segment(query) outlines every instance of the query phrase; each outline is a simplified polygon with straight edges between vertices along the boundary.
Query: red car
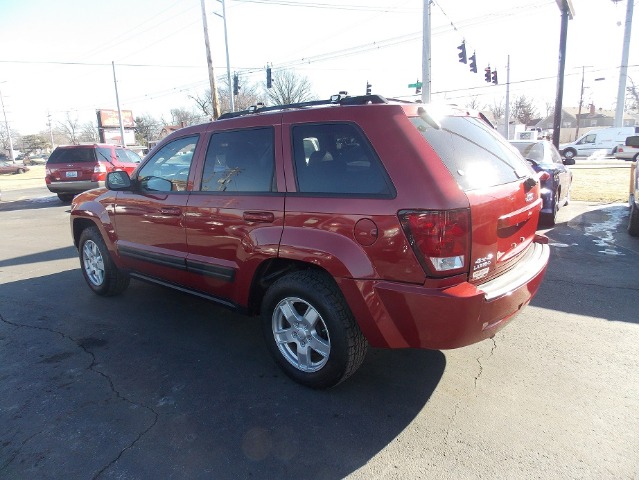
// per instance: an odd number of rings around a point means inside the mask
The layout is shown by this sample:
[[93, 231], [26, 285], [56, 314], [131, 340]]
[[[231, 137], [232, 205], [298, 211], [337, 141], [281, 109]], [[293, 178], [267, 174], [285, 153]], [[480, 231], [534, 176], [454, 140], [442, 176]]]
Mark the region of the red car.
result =
[[541, 207], [539, 179], [520, 155], [483, 120], [464, 111], [439, 111], [425, 105], [388, 100], [376, 95], [353, 97], [337, 95], [328, 101], [262, 108], [226, 115], [212, 123], [184, 128], [163, 139], [131, 177], [125, 172], [108, 173], [105, 187], [78, 195], [72, 203], [71, 229], [85, 279], [97, 295], [114, 295], [124, 290], [132, 277], [179, 289], [250, 314], [260, 315], [266, 342], [277, 363], [293, 379], [312, 388], [332, 387], [350, 376], [363, 361], [367, 347], [447, 349], [465, 346], [493, 336], [530, 302], [539, 287], [550, 256], [546, 238], [535, 233]]
[[20, 174], [24, 173], [30, 169], [22, 163], [18, 164], [10, 162], [11, 161], [0, 160], [0, 174]]
[[56, 193], [61, 201], [69, 201], [78, 193], [94, 188], [103, 187], [107, 172], [121, 170], [132, 174], [135, 168], [139, 165], [141, 158], [132, 151], [116, 145], [104, 144], [94, 144], [92, 145], [79, 145], [59, 146], [52, 153], [46, 163], [45, 182], [50, 191]]

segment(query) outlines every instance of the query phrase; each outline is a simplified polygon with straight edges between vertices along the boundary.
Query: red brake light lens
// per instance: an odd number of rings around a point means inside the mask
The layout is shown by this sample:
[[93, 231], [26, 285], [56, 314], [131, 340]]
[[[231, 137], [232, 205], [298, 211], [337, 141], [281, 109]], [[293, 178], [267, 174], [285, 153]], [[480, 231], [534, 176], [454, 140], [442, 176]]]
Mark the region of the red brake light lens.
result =
[[467, 270], [468, 253], [470, 234], [470, 213], [468, 209], [452, 210], [424, 211], [423, 210], [399, 211], [399, 218], [405, 233], [420, 263], [426, 272], [431, 272], [437, 275], [460, 273]]

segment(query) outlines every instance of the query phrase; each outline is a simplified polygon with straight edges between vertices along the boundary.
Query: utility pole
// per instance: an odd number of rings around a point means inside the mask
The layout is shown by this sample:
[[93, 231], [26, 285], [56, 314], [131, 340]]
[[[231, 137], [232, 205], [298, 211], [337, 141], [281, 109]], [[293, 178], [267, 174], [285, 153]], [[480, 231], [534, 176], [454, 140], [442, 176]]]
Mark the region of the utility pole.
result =
[[121, 138], [121, 145], [126, 148], [126, 144], [124, 136], [124, 130], [121, 111], [120, 106], [118, 91], [115, 70], [114, 61], [112, 61], [113, 71], [114, 82], [115, 88], [116, 102], [118, 114], [119, 123]]
[[575, 135], [576, 140], [579, 136], [579, 132], [582, 108], [583, 103], [584, 87], [585, 66], [582, 66], [582, 76], [581, 83], [580, 98], [577, 117], [577, 123]]
[[201, 0], [202, 15], [204, 32], [206, 52], [209, 78], [211, 93], [213, 113], [213, 118], [215, 119], [219, 118], [219, 102], [216, 85], [209, 40], [207, 21], [205, 5], [205, 0]]
[[231, 112], [235, 112], [234, 97], [231, 84], [231, 75], [230, 62], [228, 42], [227, 27], [226, 15], [225, 4], [225, 0], [220, 0], [222, 4], [224, 31], [226, 52], [227, 74], [229, 85], [229, 90], [230, 106]]
[[619, 84], [617, 98], [614, 127], [623, 127], [623, 117], [625, 102], [626, 85], [628, 64], [629, 50], [632, 25], [633, 7], [633, 2], [636, 0], [627, 0], [626, 18], [625, 22], [623, 47], [622, 56], [619, 79]]
[[572, 19], [574, 15], [574, 9], [572, 5], [572, 0], [556, 0], [558, 6], [561, 12], [561, 28], [560, 35], [559, 58], [555, 107], [553, 122], [553, 137], [552, 142], [554, 146], [558, 148], [560, 135], [562, 107], [564, 81], [565, 61], [567, 39], [568, 19]]
[[51, 145], [52, 151], [55, 147], [54, 140], [53, 136], [51, 120], [51, 115], [49, 111], [47, 115], [49, 131], [50, 135]]
[[431, 99], [431, 78], [430, 74], [431, 58], [431, 37], [430, 14], [430, 0], [423, 0], [423, 41], [422, 64], [422, 103], [429, 103]]
[[14, 153], [13, 148], [13, 144], [11, 136], [11, 132], [9, 126], [6, 115], [3, 98], [2, 94], [0, 89], [0, 102], [2, 106], [3, 113], [7, 135], [9, 143], [9, 151], [10, 159], [12, 163], [15, 163]]

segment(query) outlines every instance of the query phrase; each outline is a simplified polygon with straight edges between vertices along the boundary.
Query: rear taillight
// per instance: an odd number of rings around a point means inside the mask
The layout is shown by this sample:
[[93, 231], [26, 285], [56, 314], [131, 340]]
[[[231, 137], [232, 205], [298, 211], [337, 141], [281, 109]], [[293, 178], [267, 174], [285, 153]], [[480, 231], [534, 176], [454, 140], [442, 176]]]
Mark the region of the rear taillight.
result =
[[107, 168], [103, 163], [99, 162], [94, 166], [94, 170], [91, 181], [93, 182], [104, 181], [106, 177], [107, 169]]
[[421, 210], [399, 211], [399, 218], [404, 231], [420, 263], [427, 273], [430, 272], [436, 275], [446, 275], [458, 273], [467, 270], [468, 253], [470, 237], [470, 212], [466, 209], [459, 210], [449, 210], [427, 211]]

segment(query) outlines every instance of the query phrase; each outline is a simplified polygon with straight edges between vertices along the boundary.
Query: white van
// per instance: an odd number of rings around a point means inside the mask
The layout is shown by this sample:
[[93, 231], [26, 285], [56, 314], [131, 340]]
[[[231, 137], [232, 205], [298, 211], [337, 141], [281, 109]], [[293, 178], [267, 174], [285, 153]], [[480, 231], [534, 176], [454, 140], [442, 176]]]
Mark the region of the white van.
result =
[[591, 131], [571, 143], [562, 144], [558, 147], [561, 153], [566, 159], [571, 159], [577, 156], [589, 156], [595, 153], [601, 153], [607, 155], [616, 153], [618, 147], [624, 144], [627, 137], [639, 133], [639, 127], [611, 127]]

